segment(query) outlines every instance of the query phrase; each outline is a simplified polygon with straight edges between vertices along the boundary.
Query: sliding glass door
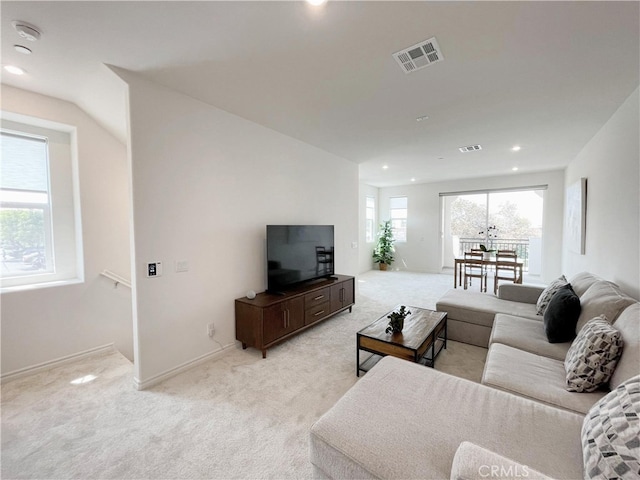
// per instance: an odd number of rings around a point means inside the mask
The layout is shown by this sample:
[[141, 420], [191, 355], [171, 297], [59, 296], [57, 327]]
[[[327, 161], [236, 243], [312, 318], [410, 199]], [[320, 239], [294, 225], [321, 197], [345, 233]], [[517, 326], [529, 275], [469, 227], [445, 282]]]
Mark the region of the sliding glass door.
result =
[[453, 266], [453, 257], [462, 256], [464, 252], [482, 245], [489, 249], [515, 250], [519, 258], [523, 259], [526, 270], [531, 274], [539, 274], [541, 266], [541, 251], [544, 186], [529, 189], [474, 192], [461, 192], [441, 194], [443, 211], [442, 216], [443, 266]]

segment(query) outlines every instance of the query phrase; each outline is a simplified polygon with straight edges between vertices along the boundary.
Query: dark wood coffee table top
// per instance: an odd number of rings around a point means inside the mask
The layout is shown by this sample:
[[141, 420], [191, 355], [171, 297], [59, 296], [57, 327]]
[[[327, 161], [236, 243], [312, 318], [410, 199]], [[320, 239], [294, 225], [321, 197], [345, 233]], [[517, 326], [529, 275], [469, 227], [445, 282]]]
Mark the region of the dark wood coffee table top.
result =
[[[426, 363], [432, 367], [435, 358], [442, 348], [446, 348], [446, 325], [447, 313], [430, 310], [412, 306], [405, 306], [412, 313], [405, 318], [403, 331], [399, 333], [385, 333], [389, 322], [387, 317], [390, 313], [399, 309], [401, 305], [397, 305], [392, 311], [387, 313], [374, 322], [357, 333], [357, 364], [358, 376], [360, 371], [367, 371], [378, 358], [369, 358], [363, 364], [359, 364], [360, 350], [364, 350], [379, 356], [390, 355], [412, 361], [419, 362], [423, 360], [427, 351], [431, 350], [431, 354]], [[436, 350], [436, 342], [440, 344]]]

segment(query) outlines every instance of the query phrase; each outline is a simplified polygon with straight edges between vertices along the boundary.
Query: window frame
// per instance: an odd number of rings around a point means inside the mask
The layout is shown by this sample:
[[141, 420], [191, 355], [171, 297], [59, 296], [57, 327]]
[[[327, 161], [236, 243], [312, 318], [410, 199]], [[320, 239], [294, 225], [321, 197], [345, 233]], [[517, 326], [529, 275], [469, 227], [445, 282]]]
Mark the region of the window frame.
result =
[[[370, 195], [365, 195], [365, 239], [366, 243], [374, 243], [376, 240], [376, 234], [375, 197]], [[369, 201], [371, 201], [371, 206]]]
[[[3, 133], [25, 137], [45, 138], [47, 149], [48, 191], [49, 202], [44, 211], [44, 221], [49, 222], [50, 232], [45, 227], [45, 235], [51, 236], [45, 239], [45, 252], [48, 270], [21, 275], [7, 276], [3, 275], [0, 282], [0, 292], [4, 293], [8, 292], [75, 284], [84, 282], [84, 274], [78, 164], [77, 153], [77, 131], [75, 127], [32, 117], [3, 111], [0, 129]], [[8, 201], [0, 197], [0, 205], [5, 208], [34, 208], [34, 204], [27, 202]]]
[[[407, 243], [408, 239], [408, 197], [406, 196], [394, 196], [389, 198], [389, 216], [394, 237], [395, 243]], [[393, 207], [394, 200], [400, 200], [404, 199], [404, 207]], [[405, 211], [404, 216], [394, 216], [394, 213], [399, 211]], [[396, 226], [396, 222], [403, 223], [400, 227]], [[404, 233], [401, 235], [397, 234], [400, 231]]]

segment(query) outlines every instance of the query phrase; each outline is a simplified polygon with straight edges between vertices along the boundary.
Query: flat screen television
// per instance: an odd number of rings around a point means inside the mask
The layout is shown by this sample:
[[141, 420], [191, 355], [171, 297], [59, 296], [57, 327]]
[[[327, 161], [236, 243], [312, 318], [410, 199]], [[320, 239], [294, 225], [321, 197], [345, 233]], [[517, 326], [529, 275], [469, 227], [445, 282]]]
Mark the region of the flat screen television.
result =
[[267, 225], [266, 229], [267, 251], [267, 292], [278, 293], [300, 283], [334, 275], [334, 225]]

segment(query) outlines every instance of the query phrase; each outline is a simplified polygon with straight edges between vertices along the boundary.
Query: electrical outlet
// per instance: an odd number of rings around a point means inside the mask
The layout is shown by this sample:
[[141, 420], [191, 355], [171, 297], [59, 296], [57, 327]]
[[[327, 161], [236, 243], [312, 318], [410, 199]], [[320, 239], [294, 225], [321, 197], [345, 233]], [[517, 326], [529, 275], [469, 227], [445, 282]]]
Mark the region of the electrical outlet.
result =
[[215, 332], [215, 330], [214, 323], [209, 323], [207, 326], [207, 332], [209, 337], [213, 337]]

